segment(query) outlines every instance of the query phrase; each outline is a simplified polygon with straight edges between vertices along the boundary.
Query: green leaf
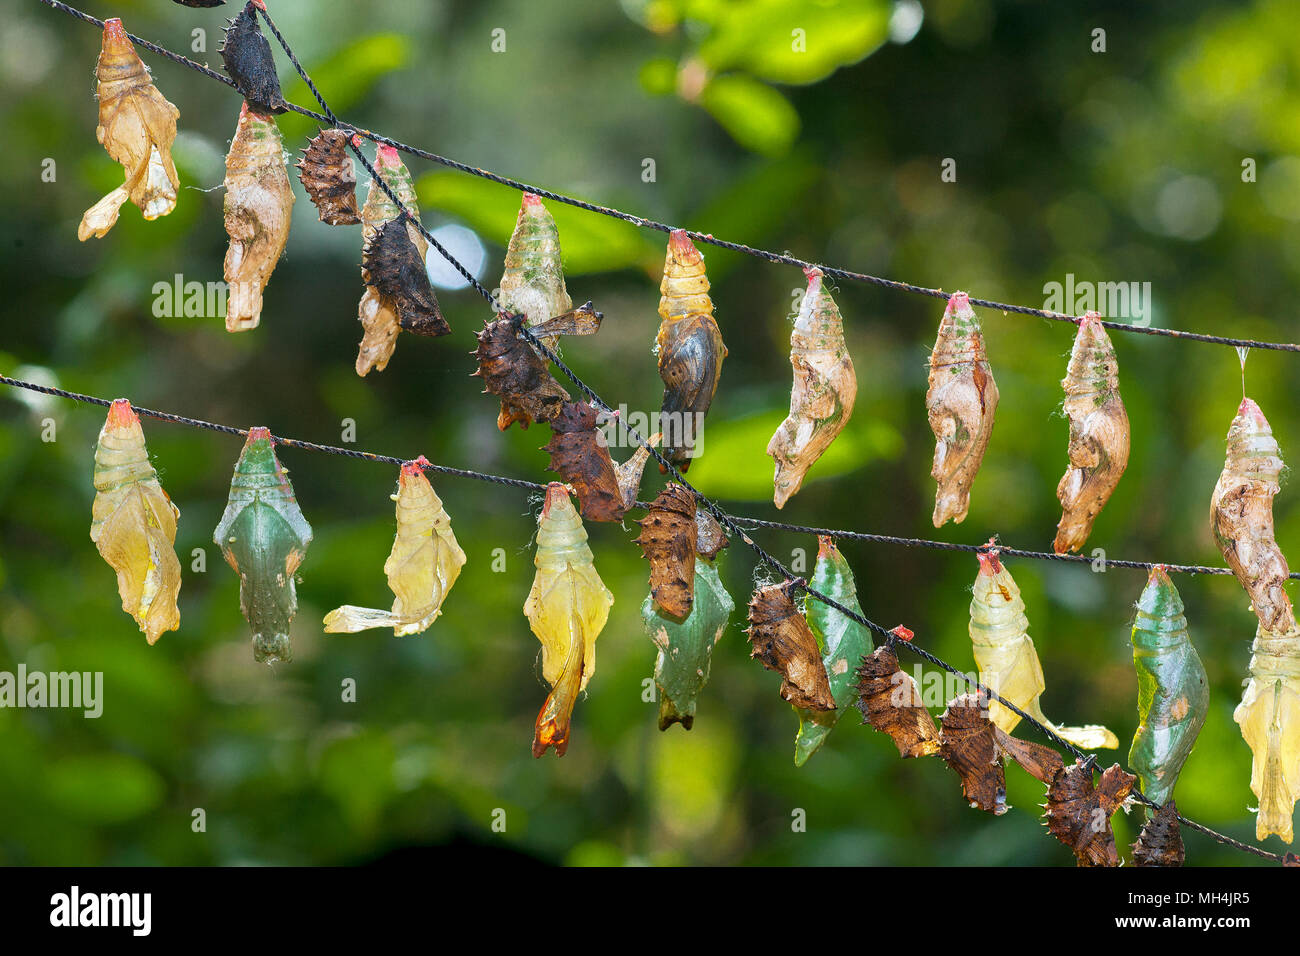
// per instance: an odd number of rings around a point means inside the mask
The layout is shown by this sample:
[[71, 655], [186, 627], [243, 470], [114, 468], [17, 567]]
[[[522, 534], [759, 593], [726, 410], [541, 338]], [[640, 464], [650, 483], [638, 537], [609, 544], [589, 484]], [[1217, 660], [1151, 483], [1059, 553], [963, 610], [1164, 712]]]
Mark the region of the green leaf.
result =
[[60, 811], [80, 820], [100, 824], [120, 823], [145, 814], [160, 804], [164, 791], [163, 781], [150, 767], [133, 757], [112, 753], [62, 758], [49, 767], [47, 781], [49, 799]]
[[720, 6], [713, 30], [699, 48], [699, 55], [715, 71], [740, 68], [765, 79], [788, 84], [806, 84], [819, 81], [841, 66], [857, 62], [878, 48], [886, 40], [892, 5], [886, 0], [751, 0]]
[[639, 72], [639, 78], [642, 88], [648, 93], [659, 96], [667, 95], [673, 93], [676, 87], [677, 66], [671, 59], [663, 58], [649, 60], [643, 64]]
[[[624, 268], [637, 263], [650, 254], [662, 259], [662, 250], [652, 247], [635, 225], [549, 200], [545, 204], [557, 223], [566, 276]], [[512, 188], [452, 171], [427, 173], [416, 181], [416, 188], [422, 210], [437, 209], [460, 218], [486, 238], [505, 247], [516, 221], [521, 201], [520, 193]]]
[[700, 103], [727, 131], [743, 147], [765, 155], [781, 155], [790, 148], [798, 134], [800, 126], [798, 114], [786, 98], [772, 87], [744, 74], [728, 74], [712, 78], [700, 95]]

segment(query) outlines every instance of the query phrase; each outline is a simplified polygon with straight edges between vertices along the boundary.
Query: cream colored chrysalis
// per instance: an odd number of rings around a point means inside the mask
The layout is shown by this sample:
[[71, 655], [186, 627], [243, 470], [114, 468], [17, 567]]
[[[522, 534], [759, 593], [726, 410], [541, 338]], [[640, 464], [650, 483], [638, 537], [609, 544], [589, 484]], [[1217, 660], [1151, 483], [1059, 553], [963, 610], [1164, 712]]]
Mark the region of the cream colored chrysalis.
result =
[[226, 158], [224, 215], [226, 228], [230, 241], [224, 261], [224, 277], [229, 286], [226, 321], [227, 332], [248, 331], [258, 326], [263, 304], [263, 292], [287, 244], [294, 198], [287, 170], [282, 140], [272, 115], [258, 113], [245, 102], [241, 109], [237, 129]]
[[857, 389], [857, 380], [844, 338], [842, 318], [832, 296], [824, 289], [822, 272], [814, 268], [804, 271], [809, 283], [791, 334], [790, 360], [794, 375], [790, 401], [790, 413], [773, 435], [766, 450], [775, 461], [774, 502], [778, 510], [799, 490], [806, 474], [847, 424], [853, 410]]
[[384, 566], [390, 588], [395, 596], [391, 611], [344, 605], [329, 613], [323, 621], [326, 633], [354, 633], [366, 629], [392, 627], [396, 636], [416, 635], [427, 629], [441, 613], [441, 607], [467, 559], [456, 539], [443, 504], [423, 473], [429, 462], [422, 457], [401, 466], [398, 493], [390, 497], [396, 502], [396, 535], [391, 552]]
[[[973, 589], [969, 629], [974, 656], [982, 684], [1070, 742], [1083, 749], [1118, 748], [1119, 742], [1115, 734], [1103, 726], [1062, 727], [1053, 725], [1042, 713], [1039, 700], [1045, 688], [1043, 672], [1032, 638], [1028, 634], [1028, 621], [1019, 588], [993, 550], [978, 553], [979, 571]], [[1009, 734], [1021, 720], [1020, 716], [997, 702], [991, 702], [989, 716], [998, 727]]]
[[128, 200], [138, 206], [147, 221], [169, 214], [176, 206], [179, 180], [170, 152], [177, 133], [178, 108], [164, 98], [152, 82], [148, 70], [137, 54], [118, 17], [104, 22], [101, 51], [96, 67], [99, 114], [96, 136], [110, 157], [125, 169], [125, 183], [102, 198], [84, 214], [78, 228], [78, 240], [104, 236], [116, 224], [121, 206]]
[[1079, 550], [1087, 540], [1095, 520], [1113, 492], [1126, 468], [1130, 449], [1129, 419], [1119, 393], [1118, 366], [1114, 349], [1097, 312], [1088, 312], [1081, 320], [1065, 378], [1061, 383], [1066, 394], [1063, 409], [1070, 422], [1068, 451], [1069, 465], [1056, 490], [1063, 510], [1054, 544], [1054, 551], [1059, 554]]
[[999, 394], [986, 354], [979, 322], [966, 294], [958, 291], [948, 300], [931, 357], [926, 404], [929, 423], [937, 441], [931, 473], [937, 484], [933, 523], [938, 528], [950, 519], [959, 524], [967, 515], [971, 486], [980, 467], [991, 435]]
[[151, 646], [163, 632], [179, 628], [178, 594], [181, 584], [181, 567], [174, 550], [179, 512], [159, 483], [156, 471], [150, 462], [138, 416], [125, 398], [112, 403], [95, 450], [94, 485], [96, 492], [93, 504], [90, 536], [104, 559], [115, 570], [123, 610], [132, 615]]
[[1284, 588], [1290, 574], [1288, 564], [1275, 539], [1272, 502], [1279, 489], [1283, 465], [1279, 447], [1259, 406], [1251, 399], [1244, 397], [1228, 432], [1225, 464], [1213, 492], [1211, 506], [1212, 534], [1221, 552], [1250, 598], [1253, 609], [1262, 627], [1275, 633], [1285, 633], [1294, 621], [1291, 601]]
[[1269, 631], [1259, 624], [1250, 665], [1250, 677], [1233, 716], [1253, 754], [1251, 787], [1259, 801], [1256, 828], [1257, 840], [1275, 834], [1288, 843], [1293, 842], [1293, 806], [1300, 797], [1300, 628], [1288, 611], [1286, 626], [1278, 631]]

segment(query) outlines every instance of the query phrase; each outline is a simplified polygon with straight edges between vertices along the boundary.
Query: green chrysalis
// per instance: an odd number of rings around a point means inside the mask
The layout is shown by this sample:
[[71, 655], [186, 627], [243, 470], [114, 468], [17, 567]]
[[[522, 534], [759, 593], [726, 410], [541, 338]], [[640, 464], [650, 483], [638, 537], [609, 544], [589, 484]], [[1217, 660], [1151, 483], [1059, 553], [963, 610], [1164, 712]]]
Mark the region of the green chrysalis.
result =
[[712, 562], [697, 556], [695, 560], [694, 600], [690, 614], [681, 621], [661, 612], [649, 594], [642, 605], [643, 621], [647, 632], [658, 649], [654, 675], [660, 698], [659, 728], [664, 730], [677, 721], [688, 731], [693, 725], [697, 696], [709, 678], [712, 647], [722, 637], [735, 604], [723, 586], [716, 568]]
[[214, 533], [214, 542], [240, 578], [241, 609], [252, 628], [255, 661], [268, 662], [291, 660], [289, 625], [296, 611], [295, 574], [312, 539], [312, 530], [298, 506], [286, 472], [276, 457], [271, 436], [265, 427], [252, 428], [234, 470], [227, 507]]
[[[863, 657], [874, 650], [869, 630], [823, 602], [810, 600], [807, 605], [806, 617], [823, 653], [823, 661], [837, 708], [829, 711], [795, 710], [801, 721], [795, 744], [794, 765], [801, 766], [817, 751], [856, 695], [856, 671]], [[829, 537], [820, 537], [818, 554], [810, 586], [861, 615], [854, 578], [847, 562]]]
[[1170, 799], [1178, 776], [1204, 723], [1208, 708], [1208, 685], [1206, 672], [1188, 634], [1183, 602], [1164, 568], [1158, 566], [1151, 571], [1148, 583], [1137, 604], [1137, 612], [1131, 636], [1138, 682], [1138, 725], [1129, 755], [1129, 768], [1139, 776], [1145, 796], [1161, 806]]

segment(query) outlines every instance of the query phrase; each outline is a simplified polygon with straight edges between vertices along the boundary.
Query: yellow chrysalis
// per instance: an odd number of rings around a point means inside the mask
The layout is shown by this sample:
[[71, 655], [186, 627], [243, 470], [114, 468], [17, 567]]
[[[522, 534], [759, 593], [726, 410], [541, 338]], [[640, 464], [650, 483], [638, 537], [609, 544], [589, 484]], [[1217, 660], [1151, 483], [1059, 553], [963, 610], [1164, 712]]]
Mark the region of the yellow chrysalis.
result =
[[384, 569], [395, 598], [391, 611], [346, 605], [333, 610], [323, 619], [326, 633], [352, 633], [372, 628], [393, 627], [396, 636], [416, 635], [427, 629], [441, 613], [441, 606], [467, 560], [455, 537], [447, 512], [422, 470], [430, 463], [422, 457], [401, 466], [398, 493], [390, 497], [396, 502], [396, 537]]
[[132, 615], [151, 646], [163, 632], [179, 628], [177, 598], [181, 582], [181, 569], [174, 548], [179, 512], [158, 482], [156, 471], [150, 463], [139, 418], [125, 398], [112, 403], [95, 451], [94, 485], [97, 492], [92, 507], [91, 538], [104, 558], [116, 572], [123, 610]]
[[1256, 830], [1258, 840], [1274, 833], [1289, 844], [1293, 838], [1292, 816], [1295, 802], [1300, 798], [1300, 628], [1292, 617], [1285, 631], [1268, 631], [1259, 625], [1250, 663], [1250, 675], [1241, 702], [1233, 714], [1253, 754], [1251, 787], [1259, 801]]
[[585, 688], [595, 669], [594, 643], [605, 624], [614, 599], [597, 574], [583, 524], [563, 483], [550, 483], [539, 519], [535, 555], [536, 575], [523, 609], [533, 631], [542, 645], [542, 670], [552, 689], [536, 720], [533, 755], [540, 758], [552, 745], [561, 757], [567, 749], [572, 710], [579, 692]]

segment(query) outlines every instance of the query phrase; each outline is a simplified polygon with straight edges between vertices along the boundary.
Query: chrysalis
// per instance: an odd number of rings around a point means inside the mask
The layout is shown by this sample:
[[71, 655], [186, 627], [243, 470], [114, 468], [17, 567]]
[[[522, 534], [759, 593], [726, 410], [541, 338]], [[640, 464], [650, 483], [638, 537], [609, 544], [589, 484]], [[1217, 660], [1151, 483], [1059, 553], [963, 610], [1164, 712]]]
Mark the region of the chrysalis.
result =
[[939, 527], [950, 519], [959, 524], [967, 515], [971, 486], [980, 467], [991, 435], [999, 394], [986, 354], [980, 325], [965, 293], [957, 292], [948, 301], [930, 359], [929, 383], [926, 399], [929, 423], [937, 441], [931, 474], [938, 484], [933, 520], [934, 527]]
[[937, 753], [939, 749], [939, 733], [929, 712], [924, 706], [914, 679], [900, 668], [895, 652], [887, 645], [878, 648], [863, 659], [856, 672], [857, 705], [864, 718], [875, 730], [888, 733], [904, 759]]
[[634, 505], [649, 451], [641, 446], [623, 465], [615, 465], [608, 450], [608, 444], [597, 431], [598, 413], [592, 405], [584, 403], [565, 403], [550, 423], [553, 437], [543, 449], [550, 453], [549, 470], [559, 473], [564, 482], [570, 484], [579, 500], [579, 510], [584, 519], [600, 521], [621, 521], [626, 511]]
[[231, 20], [225, 32], [223, 44], [219, 51], [226, 71], [235, 83], [237, 89], [254, 108], [263, 113], [284, 113], [287, 107], [282, 95], [269, 42], [261, 32], [255, 7], [265, 10], [264, 0], [249, 0], [241, 12]]
[[1070, 421], [1068, 454], [1070, 463], [1056, 491], [1063, 510], [1054, 544], [1055, 553], [1078, 551], [1088, 538], [1095, 520], [1116, 487], [1127, 465], [1130, 445], [1129, 421], [1119, 391], [1117, 362], [1113, 346], [1097, 312], [1088, 312], [1081, 320], [1065, 378], [1061, 383], [1065, 393], [1063, 409]]
[[151, 81], [149, 71], [137, 55], [118, 18], [105, 20], [101, 50], [96, 67], [99, 114], [96, 136], [110, 157], [125, 168], [125, 183], [102, 198], [84, 214], [78, 228], [78, 238], [102, 237], [116, 224], [121, 206], [129, 199], [148, 221], [169, 214], [176, 206], [179, 179], [170, 152], [177, 133], [178, 108], [164, 98]]
[[1164, 568], [1152, 568], [1147, 586], [1140, 597], [1131, 636], [1138, 681], [1138, 725], [1129, 754], [1129, 766], [1140, 778], [1144, 795], [1160, 806], [1171, 798], [1181, 768], [1190, 753], [1207, 715], [1209, 697], [1207, 675], [1189, 636], [1181, 598]]
[[723, 361], [728, 353], [714, 317], [703, 257], [683, 230], [671, 232], [661, 287], [661, 298], [658, 311], [661, 319], [656, 341], [659, 373], [665, 385], [659, 426], [665, 436], [664, 455], [683, 472], [688, 469], [700, 428], [716, 391]]
[[1256, 824], [1257, 839], [1263, 840], [1270, 834], [1276, 834], [1289, 844], [1293, 838], [1292, 816], [1295, 801], [1300, 798], [1300, 627], [1292, 618], [1286, 631], [1270, 632], [1260, 625], [1253, 645], [1249, 680], [1233, 716], [1253, 754], [1251, 787], [1259, 802]]
[[720, 524], [709, 512], [702, 508], [696, 507], [695, 518], [697, 528], [696, 543], [697, 554], [710, 560], [714, 559], [718, 553], [729, 545], [729, 541]]
[[301, 512], [285, 470], [275, 455], [272, 436], [265, 427], [252, 428], [235, 467], [227, 506], [214, 534], [214, 542], [240, 578], [241, 609], [252, 628], [254, 657], [257, 662], [291, 661], [289, 626], [297, 608], [295, 574], [312, 539], [312, 529]]
[[226, 159], [224, 215], [230, 241], [224, 263], [224, 277], [229, 286], [226, 321], [227, 331], [236, 332], [258, 327], [263, 304], [263, 292], [287, 243], [294, 199], [284, 157], [282, 139], [272, 116], [255, 111], [246, 101], [241, 110], [236, 132]]
[[734, 609], [734, 602], [723, 586], [717, 570], [711, 561], [698, 556], [695, 560], [695, 598], [689, 614], [682, 620], [672, 617], [657, 606], [652, 595], [647, 595], [642, 606], [642, 617], [647, 633], [658, 649], [653, 676], [660, 696], [659, 727], [663, 731], [677, 721], [688, 731], [693, 725], [698, 697], [709, 677], [712, 648], [725, 632], [729, 618]]
[[181, 569], [174, 548], [179, 512], [158, 482], [156, 470], [151, 466], [139, 418], [125, 398], [112, 403], [95, 450], [94, 485], [95, 489], [90, 536], [102, 556], [116, 572], [123, 610], [132, 615], [152, 646], [163, 632], [179, 628], [178, 594], [181, 584]]
[[349, 134], [341, 129], [326, 129], [311, 140], [301, 159], [296, 165], [300, 172], [300, 179], [313, 204], [317, 207], [319, 220], [329, 225], [352, 225], [362, 222], [357, 205], [355, 168], [347, 149]]
[[751, 657], [757, 657], [766, 669], [782, 674], [781, 697], [798, 707], [814, 710], [834, 710], [836, 705], [818, 649], [816, 638], [792, 600], [791, 591], [792, 581], [757, 588], [750, 602], [748, 618], [750, 626], [747, 630], [752, 647]]
[[1142, 867], [1180, 867], [1184, 865], [1185, 854], [1175, 800], [1170, 799], [1152, 815], [1141, 831], [1138, 840], [1132, 846], [1134, 866]]
[[[363, 338], [359, 346], [356, 369], [358, 375], [365, 376], [372, 368], [383, 372], [394, 351], [397, 337], [401, 329], [397, 304], [368, 283], [359, 305], [358, 316], [363, 328]], [[377, 173], [399, 199], [405, 209], [418, 219], [419, 211], [411, 175], [394, 147], [379, 144], [373, 165]], [[363, 244], [368, 245], [386, 223], [402, 217], [402, 209], [390, 199], [382, 187], [372, 177], [361, 213]], [[406, 221], [407, 233], [421, 261], [426, 257], [428, 248], [426, 238], [411, 224]], [[353, 145], [359, 145], [360, 137], [353, 137]]]
[[396, 636], [416, 635], [427, 629], [441, 613], [441, 607], [467, 559], [456, 539], [443, 504], [423, 472], [429, 462], [422, 457], [401, 466], [397, 494], [391, 497], [396, 503], [396, 535], [391, 552], [383, 568], [395, 598], [390, 611], [345, 605], [329, 613], [323, 621], [326, 633], [353, 633], [371, 628], [392, 627]]
[[402, 220], [394, 219], [380, 226], [365, 245], [363, 252], [363, 280], [384, 299], [392, 302], [401, 328], [419, 335], [433, 337], [448, 334], [452, 331], [442, 314], [425, 266], [424, 254], [410, 238], [408, 225]]
[[971, 806], [1001, 816], [1007, 811], [1005, 773], [995, 734], [996, 727], [989, 719], [987, 711], [988, 699], [982, 694], [970, 693], [959, 696], [949, 703], [942, 717], [939, 737], [941, 757], [960, 777], [963, 794]]
[[532, 753], [539, 758], [552, 746], [560, 757], [567, 750], [572, 712], [579, 692], [585, 688], [595, 669], [595, 642], [606, 622], [614, 599], [597, 574], [583, 524], [562, 483], [549, 483], [544, 505], [539, 517], [535, 556], [536, 576], [524, 606], [532, 630], [542, 645], [542, 671], [552, 690], [537, 717]]
[[1279, 448], [1266, 419], [1255, 402], [1247, 398], [1242, 401], [1228, 432], [1225, 466], [1214, 489], [1211, 505], [1212, 529], [1216, 543], [1251, 600], [1262, 629], [1284, 632], [1294, 623], [1291, 601], [1283, 588], [1290, 574], [1287, 562], [1275, 541], [1272, 501], [1279, 488], [1279, 479], [1283, 466]]
[[844, 338], [842, 320], [836, 304], [824, 287], [821, 270], [805, 269], [808, 284], [791, 336], [790, 360], [794, 375], [789, 414], [771, 438], [765, 452], [775, 460], [774, 502], [778, 510], [798, 491], [807, 472], [826, 450], [847, 423], [852, 413], [857, 391], [857, 380]]
[[[495, 395], [502, 401], [497, 427], [503, 431], [516, 421], [524, 428], [535, 421], [550, 422], [556, 418], [570, 396], [555, 380], [548, 369], [546, 361], [518, 333], [516, 321], [508, 317], [489, 322], [477, 336], [479, 343], [474, 354], [478, 361], [478, 367], [471, 377], [482, 377], [486, 392]], [[549, 334], [591, 335], [598, 330], [604, 315], [595, 311], [589, 302], [580, 308], [553, 318], [537, 327]]]
[[[806, 605], [806, 618], [822, 652], [823, 663], [836, 709], [828, 712], [796, 708], [800, 722], [795, 744], [794, 764], [801, 767], [821, 746], [857, 693], [856, 670], [863, 657], [872, 653], [873, 645], [868, 628], [821, 601], [809, 600]], [[831, 538], [819, 536], [819, 549], [810, 587], [861, 615], [853, 572]]]
[[1103, 772], [1099, 786], [1094, 787], [1092, 766], [1077, 760], [1074, 765], [1059, 772], [1049, 787], [1045, 806], [1046, 824], [1050, 832], [1075, 853], [1078, 866], [1119, 866], [1118, 854], [1110, 821], [1115, 811], [1121, 807], [1131, 792], [1136, 778], [1126, 773], [1116, 764]]
[[665, 613], [679, 620], [690, 614], [692, 608], [697, 547], [696, 499], [693, 493], [679, 484], [669, 483], [657, 496], [639, 523], [641, 530], [636, 540], [650, 565], [651, 598]]
[[[572, 309], [573, 305], [565, 284], [558, 233], [555, 221], [538, 196], [524, 192], [516, 225], [508, 243], [500, 287], [500, 303], [506, 312], [523, 315], [526, 325], [533, 327]], [[542, 338], [548, 348], [555, 350], [558, 337], [552, 335]]]
[[[1046, 685], [1034, 642], [1027, 632], [1028, 622], [1018, 586], [993, 552], [980, 552], [978, 556], [980, 567], [973, 590], [969, 631], [981, 683], [1075, 745], [1085, 749], [1117, 748], [1120, 742], [1112, 732], [1101, 726], [1057, 727], [1044, 717], [1038, 700]], [[998, 702], [991, 702], [990, 709], [992, 720], [1005, 732], [1010, 733], [1020, 721], [1021, 717]]]

